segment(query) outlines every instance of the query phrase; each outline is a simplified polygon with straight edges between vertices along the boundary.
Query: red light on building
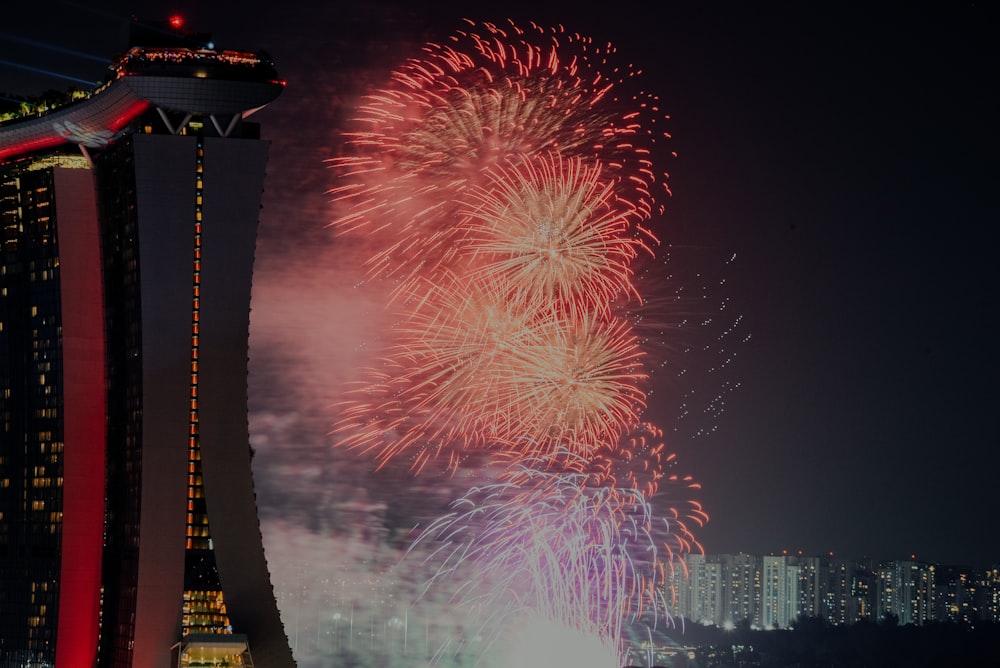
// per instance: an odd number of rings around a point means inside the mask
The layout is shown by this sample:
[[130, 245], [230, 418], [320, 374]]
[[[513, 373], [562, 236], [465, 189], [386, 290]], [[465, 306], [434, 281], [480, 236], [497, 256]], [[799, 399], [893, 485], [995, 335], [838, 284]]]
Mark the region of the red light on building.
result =
[[174, 15], [169, 18], [169, 23], [172, 28], [176, 29], [180, 29], [183, 25], [184, 22], [182, 17], [179, 15]]

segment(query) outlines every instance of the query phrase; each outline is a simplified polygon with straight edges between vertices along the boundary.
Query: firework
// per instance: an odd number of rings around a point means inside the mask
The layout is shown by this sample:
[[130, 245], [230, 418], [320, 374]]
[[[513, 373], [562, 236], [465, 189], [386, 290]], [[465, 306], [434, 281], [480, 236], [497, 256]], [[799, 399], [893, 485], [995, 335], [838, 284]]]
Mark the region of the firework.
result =
[[546, 472], [528, 462], [516, 465], [495, 484], [475, 488], [454, 504], [454, 512], [433, 523], [414, 544], [431, 542], [436, 548], [427, 559], [438, 564], [437, 574], [428, 581], [428, 589], [449, 580], [471, 564], [479, 578], [462, 583], [457, 595], [462, 604], [491, 618], [499, 626], [528, 613], [558, 621], [619, 647], [622, 624], [634, 619], [667, 620], [666, 567], [681, 556], [666, 547], [676, 525], [655, 515], [649, 500], [637, 489], [592, 485], [590, 475]]
[[702, 488], [691, 475], [677, 472], [677, 454], [666, 450], [662, 430], [649, 423], [643, 423], [630, 430], [621, 440], [617, 449], [598, 453], [586, 461], [585, 465], [578, 465], [588, 476], [587, 485], [617, 489], [634, 489], [650, 501], [655, 517], [666, 520], [669, 530], [658, 535], [665, 552], [662, 561], [671, 572], [675, 566], [683, 566], [682, 555], [704, 551], [694, 532], [710, 519], [694, 496]]
[[635, 421], [645, 404], [645, 396], [639, 385], [646, 377], [640, 363], [642, 352], [636, 344], [627, 321], [615, 319], [607, 320], [587, 316], [582, 318], [551, 319], [538, 326], [537, 334], [525, 349], [511, 351], [509, 372], [498, 382], [497, 395], [506, 412], [506, 427], [514, 439], [506, 442], [527, 456], [544, 456], [559, 447], [569, 447], [586, 456], [618, 440], [623, 431]]
[[415, 304], [409, 318], [397, 328], [398, 343], [379, 371], [370, 371], [370, 381], [344, 403], [338, 430], [342, 445], [375, 455], [382, 464], [393, 458], [409, 457], [412, 469], [421, 470], [431, 458], [444, 457], [451, 471], [460, 463], [463, 453], [472, 450], [516, 451], [524, 456], [542, 457], [566, 446], [581, 454], [590, 454], [618, 440], [644, 407], [642, 354], [625, 320], [584, 315], [560, 315], [536, 304], [507, 303], [504, 288], [482, 291], [479, 283], [467, 284], [454, 279], [445, 284], [428, 285], [425, 297]]
[[446, 470], [454, 471], [467, 452], [486, 448], [490, 442], [486, 428], [494, 423], [493, 417], [503, 411], [492, 383], [504, 368], [509, 376], [511, 350], [530, 346], [528, 341], [536, 336], [536, 312], [531, 308], [513, 309], [503, 300], [504, 290], [473, 286], [452, 276], [435, 282], [421, 281], [425, 294], [405, 301], [408, 313], [394, 331], [397, 342], [378, 369], [369, 369], [368, 377], [341, 405], [341, 418], [335, 430], [340, 436], [339, 445], [374, 455], [382, 467], [391, 459], [408, 458], [412, 469], [419, 472], [431, 459], [446, 458]]
[[510, 287], [509, 302], [533, 301], [542, 298], [557, 307], [593, 311], [605, 310], [620, 297], [633, 295], [630, 265], [640, 247], [649, 250], [643, 239], [630, 234], [630, 220], [639, 216], [629, 203], [615, 197], [613, 184], [604, 180], [601, 163], [585, 163], [579, 158], [564, 158], [559, 154], [548, 154], [529, 160], [520, 160], [488, 172], [488, 183], [472, 191], [467, 199], [469, 208], [458, 229], [462, 235], [460, 249], [474, 280], [491, 283], [501, 277]]
[[667, 133], [653, 131], [659, 111], [655, 96], [632, 93], [627, 101], [620, 98], [618, 88], [638, 73], [627, 67], [607, 66], [615, 49], [560, 29], [472, 24], [445, 44], [427, 44], [421, 57], [409, 60], [393, 73], [391, 85], [367, 97], [355, 121], [361, 129], [346, 134], [344, 154], [328, 160], [339, 181], [330, 193], [345, 212], [331, 224], [339, 231], [386, 238], [387, 244], [367, 262], [372, 275], [405, 278], [444, 262], [456, 242], [454, 222], [466, 191], [486, 179], [486, 171], [513, 156], [528, 157], [549, 152], [601, 161], [617, 196], [635, 212], [633, 233], [646, 234], [642, 224], [656, 207], [653, 185], [666, 179], [652, 170], [651, 146]]
[[545, 457], [523, 459], [516, 455], [507, 460], [508, 467], [499, 478], [524, 488], [543, 480], [526, 471], [545, 470], [554, 475], [568, 474], [584, 486], [612, 490], [628, 490], [628, 494], [637, 494], [649, 501], [655, 517], [668, 519], [669, 531], [658, 536], [665, 551], [661, 560], [670, 568], [682, 563], [679, 558], [684, 554], [703, 551], [693, 531], [703, 526], [709, 519], [702, 506], [694, 497], [701, 487], [691, 475], [677, 472], [677, 454], [667, 450], [662, 430], [651, 423], [641, 423], [626, 431], [615, 448], [606, 448], [586, 456], [581, 456], [578, 449], [560, 449]]

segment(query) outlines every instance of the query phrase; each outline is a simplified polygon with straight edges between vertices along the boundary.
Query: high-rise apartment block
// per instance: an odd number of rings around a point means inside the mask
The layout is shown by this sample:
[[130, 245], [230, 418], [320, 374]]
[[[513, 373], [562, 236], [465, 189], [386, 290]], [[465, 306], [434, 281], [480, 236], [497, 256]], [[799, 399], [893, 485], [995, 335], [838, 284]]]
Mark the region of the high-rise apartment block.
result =
[[760, 619], [763, 628], [787, 628], [800, 615], [801, 603], [800, 589], [802, 580], [800, 566], [785, 554], [781, 556], [764, 556], [762, 562], [763, 575], [762, 603]]
[[934, 619], [935, 579], [935, 566], [916, 561], [904, 560], [884, 563], [879, 565], [876, 572], [876, 608], [879, 618], [893, 614], [901, 624], [923, 624]]
[[722, 570], [723, 594], [722, 608], [724, 619], [735, 621], [742, 620], [753, 620], [759, 624], [762, 604], [762, 558], [757, 555], [741, 553], [734, 555], [722, 555], [720, 559]]
[[684, 611], [684, 615], [696, 622], [709, 624], [722, 619], [722, 588], [723, 584], [722, 565], [714, 560], [709, 560], [703, 554], [693, 553], [687, 556], [684, 573], [675, 572], [675, 577], [680, 576], [675, 592], [678, 609]]
[[253, 485], [247, 416], [247, 367], [251, 277], [268, 145], [247, 117], [279, 96], [283, 86], [266, 54], [211, 49], [196, 37], [167, 27], [136, 25], [133, 43], [110, 67], [107, 81], [81, 100], [0, 125], [0, 639], [0, 666], [118, 667], [236, 665], [294, 666], [279, 615], [262, 546]]

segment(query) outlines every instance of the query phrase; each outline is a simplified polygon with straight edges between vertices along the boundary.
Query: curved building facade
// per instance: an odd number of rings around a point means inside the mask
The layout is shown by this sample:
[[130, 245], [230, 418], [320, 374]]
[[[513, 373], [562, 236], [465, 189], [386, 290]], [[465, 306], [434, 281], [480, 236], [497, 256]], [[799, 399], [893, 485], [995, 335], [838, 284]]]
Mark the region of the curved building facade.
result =
[[0, 217], [3, 249], [0, 282], [0, 666], [27, 665], [146, 667], [236, 665], [295, 666], [273, 594], [261, 539], [254, 492], [247, 415], [247, 375], [250, 296], [255, 244], [268, 149], [248, 115], [275, 99], [282, 89], [270, 62], [255, 54], [164, 46], [132, 49], [111, 67], [112, 77], [88, 99], [40, 117], [0, 126]]

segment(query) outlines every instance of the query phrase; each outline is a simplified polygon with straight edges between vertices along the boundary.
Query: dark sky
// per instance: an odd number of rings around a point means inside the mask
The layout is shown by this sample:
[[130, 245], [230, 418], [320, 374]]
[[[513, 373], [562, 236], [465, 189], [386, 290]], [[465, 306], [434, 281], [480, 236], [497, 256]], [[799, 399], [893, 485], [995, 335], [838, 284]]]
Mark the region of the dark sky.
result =
[[[996, 306], [997, 178], [998, 58], [986, 3], [942, 3], [926, 11], [903, 6], [851, 12], [838, 3], [785, 7], [763, 3], [659, 3], [655, 13], [630, 0], [584, 9], [587, 3], [542, 2], [540, 10], [453, 3], [403, 11], [388, 3], [288, 0], [259, 15], [245, 3], [104, 2], [106, 13], [68, 2], [13, 4], [0, 28], [0, 58], [89, 80], [101, 77], [101, 64], [17, 41], [28, 38], [105, 57], [114, 53], [128, 11], [153, 19], [175, 8], [224, 47], [269, 49], [289, 86], [283, 96], [257, 116], [273, 146], [261, 229], [253, 320], [252, 409], [278, 420], [284, 396], [312, 387], [297, 428], [298, 450], [318, 459], [329, 456], [326, 410], [345, 374], [293, 352], [335, 345], [344, 315], [374, 311], [331, 294], [349, 282], [349, 264], [323, 226], [331, 217], [323, 190], [332, 185], [321, 160], [332, 155], [352, 103], [427, 37], [444, 37], [464, 18], [557, 24], [613, 42], [637, 64], [671, 116], [670, 201], [656, 228], [690, 284], [709, 287], [710, 302], [727, 304], [711, 325], [689, 335], [709, 349], [690, 358], [695, 413], [680, 423], [671, 446], [703, 486], [701, 497], [712, 519], [699, 535], [707, 553], [796, 551], [882, 558], [909, 557], [982, 566], [1000, 560], [1000, 517]], [[0, 90], [32, 92], [71, 85], [0, 64]], [[675, 398], [668, 386], [653, 395], [650, 411], [672, 415]], [[277, 457], [272, 435], [255, 437], [265, 463]], [[268, 485], [264, 470], [261, 503], [279, 503], [281, 484]], [[702, 411], [704, 399], [723, 395], [725, 411]], [[303, 510], [303, 524], [327, 524]], [[357, 357], [330, 354], [340, 366]]]

